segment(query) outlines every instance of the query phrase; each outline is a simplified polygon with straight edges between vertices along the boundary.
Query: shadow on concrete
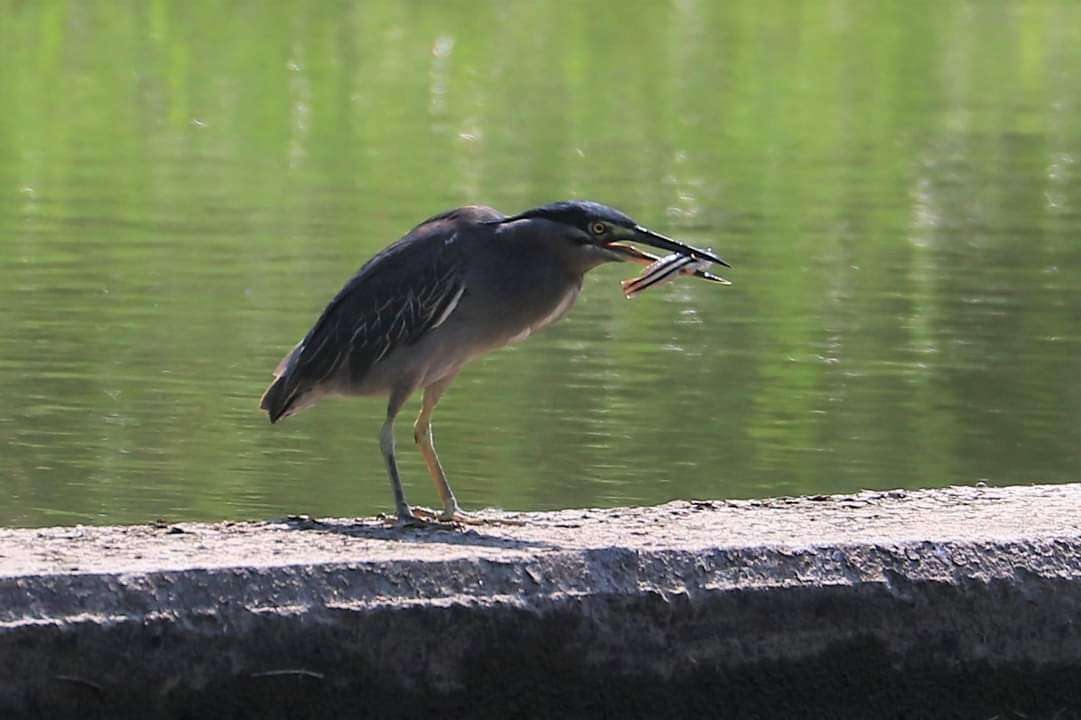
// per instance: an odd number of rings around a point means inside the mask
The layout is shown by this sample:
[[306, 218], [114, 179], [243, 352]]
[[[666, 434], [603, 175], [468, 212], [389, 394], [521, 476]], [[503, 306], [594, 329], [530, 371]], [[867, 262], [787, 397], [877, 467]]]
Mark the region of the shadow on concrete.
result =
[[391, 542], [430, 543], [509, 549], [542, 549], [557, 550], [563, 548], [559, 544], [542, 541], [526, 540], [487, 534], [473, 527], [439, 527], [400, 528], [370, 522], [340, 523], [327, 523], [305, 516], [291, 516], [279, 521], [292, 530], [335, 534], [358, 538]]

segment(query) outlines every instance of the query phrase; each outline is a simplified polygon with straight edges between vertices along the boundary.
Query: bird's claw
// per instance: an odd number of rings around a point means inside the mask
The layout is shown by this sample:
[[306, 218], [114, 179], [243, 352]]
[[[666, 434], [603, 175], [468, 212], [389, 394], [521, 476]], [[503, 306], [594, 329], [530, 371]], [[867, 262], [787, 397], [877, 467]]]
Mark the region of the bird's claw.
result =
[[503, 518], [489, 518], [481, 517], [464, 512], [460, 508], [454, 507], [443, 511], [437, 515], [432, 511], [425, 508], [417, 508], [413, 510], [427, 513], [427, 517], [439, 522], [447, 522], [454, 523], [460, 526], [467, 525], [477, 526], [492, 525], [525, 525], [522, 521]]
[[518, 526], [525, 525], [524, 521], [507, 518], [488, 518], [475, 516], [456, 508], [440, 512], [420, 506], [414, 506], [408, 509], [408, 514], [401, 514], [394, 516], [380, 514], [379, 518], [389, 527], [419, 529], [461, 529], [466, 526], [503, 525], [509, 525]]
[[384, 514], [380, 515], [385, 525], [398, 529], [459, 529], [460, 525], [451, 521], [441, 520], [435, 512], [419, 507], [409, 508], [407, 512], [392, 516]]

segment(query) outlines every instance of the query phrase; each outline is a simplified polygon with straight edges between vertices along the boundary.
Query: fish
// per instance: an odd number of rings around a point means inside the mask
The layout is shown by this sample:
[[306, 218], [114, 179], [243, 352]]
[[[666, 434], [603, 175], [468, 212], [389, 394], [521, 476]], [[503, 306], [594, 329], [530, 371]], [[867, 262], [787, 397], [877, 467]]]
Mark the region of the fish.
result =
[[645, 252], [640, 252], [640, 259], [650, 263], [637, 277], [620, 281], [625, 298], [629, 299], [650, 288], [672, 280], [681, 275], [692, 275], [718, 284], [731, 285], [730, 281], [707, 272], [712, 263], [707, 260], [701, 260], [679, 253], [675, 253], [659, 258]]

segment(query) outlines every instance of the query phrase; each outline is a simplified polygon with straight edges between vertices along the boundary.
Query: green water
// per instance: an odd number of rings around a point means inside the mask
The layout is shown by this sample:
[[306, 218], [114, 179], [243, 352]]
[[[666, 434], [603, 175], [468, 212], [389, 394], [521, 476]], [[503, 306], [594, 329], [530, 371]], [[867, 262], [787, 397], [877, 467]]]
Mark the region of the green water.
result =
[[[369, 514], [392, 506], [376, 438], [384, 407], [380, 399], [331, 400], [271, 428], [255, 406], [275, 364], [359, 264], [422, 218], [455, 204], [486, 203], [509, 212], [557, 199], [582, 197], [614, 204], [648, 226], [718, 251], [734, 264], [730, 289], [684, 280], [626, 302], [618, 289], [630, 266], [597, 269], [572, 316], [529, 341], [467, 367], [434, 416], [440, 454], [463, 505], [534, 509], [972, 483], [1004, 484], [1079, 480], [1081, 435], [1081, 3], [1062, 2], [797, 0], [634, 2], [117, 2], [0, 0], [0, 523], [8, 525]], [[401, 466], [411, 501], [434, 504], [437, 497], [409, 434], [413, 405], [400, 423]]]

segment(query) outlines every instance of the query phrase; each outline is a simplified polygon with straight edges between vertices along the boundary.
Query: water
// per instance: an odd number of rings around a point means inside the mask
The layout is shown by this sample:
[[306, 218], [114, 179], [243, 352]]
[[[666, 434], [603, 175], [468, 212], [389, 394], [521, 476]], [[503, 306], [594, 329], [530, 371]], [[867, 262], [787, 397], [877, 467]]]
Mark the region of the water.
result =
[[[537, 509], [984, 482], [995, 484], [1077, 481], [1081, 442], [1081, 6], [1074, 2], [610, 2], [434, 3], [0, 2], [0, 524], [28, 525], [373, 513], [392, 506], [377, 444], [382, 400], [333, 400], [271, 428], [255, 407], [272, 369], [348, 276], [374, 251], [437, 210], [474, 201], [511, 211], [570, 196], [602, 200], [669, 234], [716, 250], [735, 265], [730, 289], [685, 280], [625, 302], [617, 285], [630, 266], [595, 270], [570, 318], [521, 344], [466, 368], [434, 416], [440, 453], [463, 505]], [[401, 464], [411, 501], [435, 504], [436, 494], [408, 435], [413, 405], [400, 423]]]

